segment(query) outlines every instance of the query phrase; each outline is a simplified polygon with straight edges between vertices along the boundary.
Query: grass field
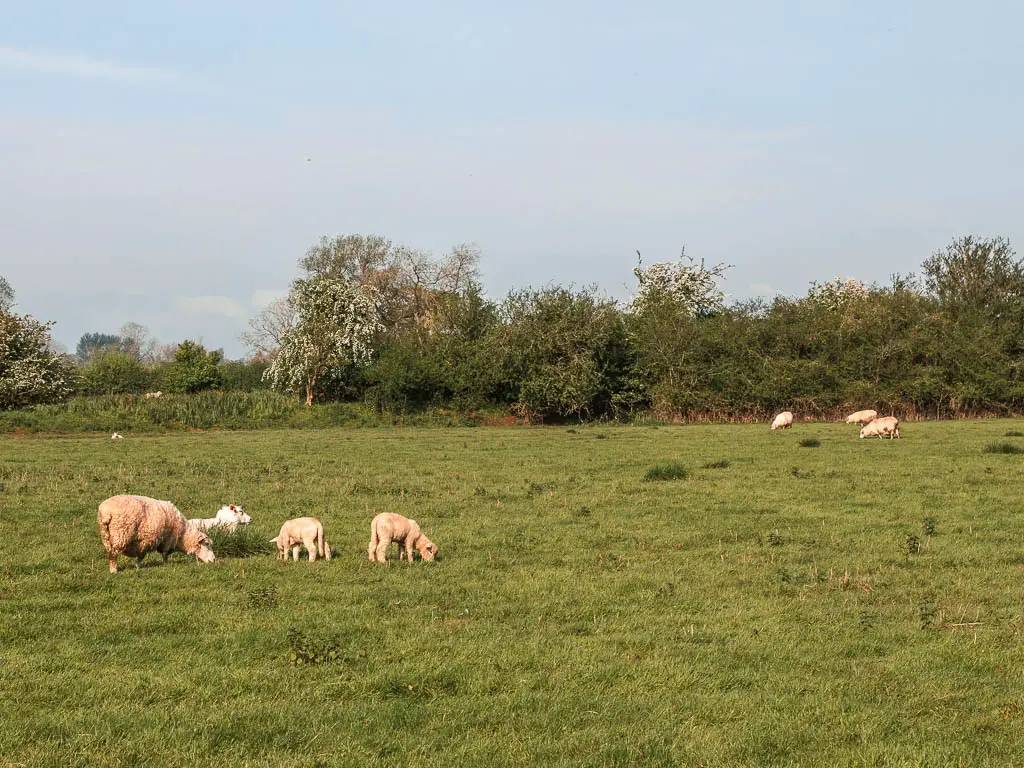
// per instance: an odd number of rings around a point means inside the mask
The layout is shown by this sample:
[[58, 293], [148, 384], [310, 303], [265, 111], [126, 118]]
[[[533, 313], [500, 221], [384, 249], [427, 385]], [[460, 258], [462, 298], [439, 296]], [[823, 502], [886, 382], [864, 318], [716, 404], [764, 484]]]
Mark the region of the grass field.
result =
[[[782, 434], [757, 426], [291, 430], [136, 437], [0, 438], [0, 766], [741, 765], [1024, 765], [1024, 610], [1021, 581], [1024, 559], [1020, 502], [1024, 456], [991, 445], [1024, 445], [1019, 421], [905, 423], [901, 441], [858, 440], [856, 426], [807, 423]], [[173, 499], [187, 516], [211, 516], [221, 503], [238, 502], [254, 517], [253, 533], [269, 539], [288, 516], [320, 517], [337, 555], [332, 562], [280, 563], [266, 553], [202, 566], [178, 554], [165, 566], [158, 555], [109, 577], [96, 523], [97, 502], [122, 491]], [[442, 551], [440, 562], [370, 566], [365, 550], [374, 509], [415, 517]]]

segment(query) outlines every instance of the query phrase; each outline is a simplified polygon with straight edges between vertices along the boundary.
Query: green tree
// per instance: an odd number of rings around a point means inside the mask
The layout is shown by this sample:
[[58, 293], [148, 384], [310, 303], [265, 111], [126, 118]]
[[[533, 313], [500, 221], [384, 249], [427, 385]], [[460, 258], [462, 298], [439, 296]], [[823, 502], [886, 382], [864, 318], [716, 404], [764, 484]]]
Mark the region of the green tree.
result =
[[73, 365], [65, 355], [56, 354], [51, 351], [50, 329], [54, 323], [43, 323], [28, 315], [21, 316], [5, 312], [0, 314], [0, 409], [9, 409], [62, 400], [72, 392], [75, 384], [75, 373]]
[[121, 337], [117, 335], [97, 332], [90, 332], [82, 335], [79, 340], [76, 349], [76, 356], [79, 360], [84, 362], [90, 359], [93, 354], [113, 349], [118, 350], [121, 344]]
[[173, 361], [170, 365], [166, 377], [169, 390], [177, 392], [193, 393], [218, 387], [222, 381], [218, 367], [224, 357], [220, 351], [207, 351], [202, 344], [187, 340], [180, 343], [175, 350]]
[[288, 299], [296, 314], [294, 325], [283, 333], [279, 352], [263, 376], [275, 389], [304, 394], [307, 406], [312, 403], [318, 381], [333, 368], [348, 364], [365, 365], [372, 359], [375, 340], [382, 329], [375, 300], [376, 292], [368, 286], [356, 286], [342, 279], [327, 277], [295, 280]]
[[150, 370], [134, 357], [115, 348], [108, 348], [92, 352], [87, 363], [79, 367], [80, 391], [90, 395], [139, 393], [147, 391], [153, 378]]

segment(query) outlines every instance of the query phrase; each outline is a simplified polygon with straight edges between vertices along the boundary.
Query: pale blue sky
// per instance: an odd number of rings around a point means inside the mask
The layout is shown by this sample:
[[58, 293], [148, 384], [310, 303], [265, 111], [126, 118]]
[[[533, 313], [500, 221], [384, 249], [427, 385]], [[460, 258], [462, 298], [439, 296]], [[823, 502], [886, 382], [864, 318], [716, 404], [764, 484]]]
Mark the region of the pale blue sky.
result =
[[485, 287], [494, 296], [530, 284], [596, 282], [615, 297], [627, 297], [637, 248], [650, 261], [674, 258], [683, 244], [691, 255], [734, 264], [724, 288], [734, 296], [802, 293], [810, 282], [841, 274], [884, 283], [892, 272], [914, 271], [925, 257], [959, 234], [1004, 235], [1019, 243], [1024, 202], [1024, 53], [1018, 43], [1024, 7], [1013, 2], [734, 2], [725, 4], [666, 2], [375, 3], [164, 0], [101, 2], [6, 3], [0, 27], [0, 271], [18, 291], [19, 310], [58, 321], [54, 336], [72, 348], [83, 331], [115, 331], [128, 319], [147, 325], [163, 343], [194, 337], [239, 356], [245, 319], [294, 277], [296, 260], [322, 234], [375, 233], [439, 253], [468, 240], [481, 245]]

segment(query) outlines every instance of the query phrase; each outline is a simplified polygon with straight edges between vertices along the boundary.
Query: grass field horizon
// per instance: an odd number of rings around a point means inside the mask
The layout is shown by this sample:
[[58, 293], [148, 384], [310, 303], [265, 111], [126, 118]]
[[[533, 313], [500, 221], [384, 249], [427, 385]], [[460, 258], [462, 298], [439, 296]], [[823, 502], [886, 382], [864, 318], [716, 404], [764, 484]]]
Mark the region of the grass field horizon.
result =
[[[857, 425], [806, 422], [773, 434], [765, 424], [418, 429], [292, 429], [237, 432], [179, 432], [113, 441], [103, 435], [0, 437], [0, 766], [185, 765], [279, 766], [388, 765], [1017, 765], [1024, 751], [1020, 579], [1024, 556], [1017, 498], [1024, 471], [1024, 420], [1000, 419], [905, 423], [902, 440], [859, 439]], [[332, 562], [277, 562], [272, 554], [225, 558], [205, 567], [176, 554], [166, 566], [153, 554], [139, 570], [124, 558], [118, 575], [108, 575], [95, 517], [99, 501], [125, 491], [170, 499], [189, 517], [210, 517], [222, 503], [240, 503], [254, 518], [249, 535], [270, 539], [290, 516], [321, 518], [335, 554]], [[440, 549], [440, 562], [372, 566], [365, 555], [371, 517], [382, 510], [414, 517]]]

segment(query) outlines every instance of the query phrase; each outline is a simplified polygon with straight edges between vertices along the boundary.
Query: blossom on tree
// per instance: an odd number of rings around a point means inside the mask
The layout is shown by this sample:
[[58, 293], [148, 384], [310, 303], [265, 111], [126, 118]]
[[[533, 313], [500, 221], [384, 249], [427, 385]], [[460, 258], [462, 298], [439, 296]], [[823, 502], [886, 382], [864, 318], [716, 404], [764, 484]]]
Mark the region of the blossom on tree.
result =
[[74, 368], [65, 355], [52, 352], [50, 330], [53, 324], [40, 322], [31, 315], [20, 316], [16, 314], [0, 313], [0, 409], [10, 409], [62, 400], [72, 392], [75, 382]]
[[699, 263], [691, 257], [686, 256], [685, 248], [676, 262], [657, 262], [645, 268], [640, 264], [633, 270], [638, 282], [637, 292], [630, 305], [632, 312], [642, 315], [649, 309], [669, 304], [691, 316], [707, 315], [721, 309], [724, 303], [725, 295], [718, 286], [728, 265], [720, 264], [707, 268], [702, 259]]
[[311, 404], [316, 383], [330, 369], [348, 363], [365, 366], [372, 359], [374, 338], [383, 330], [376, 301], [376, 292], [369, 286], [355, 286], [341, 279], [322, 276], [294, 281], [288, 301], [295, 313], [294, 324], [282, 334], [279, 352], [263, 376], [276, 389], [289, 392], [305, 393], [305, 404]]

